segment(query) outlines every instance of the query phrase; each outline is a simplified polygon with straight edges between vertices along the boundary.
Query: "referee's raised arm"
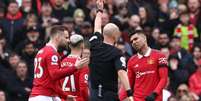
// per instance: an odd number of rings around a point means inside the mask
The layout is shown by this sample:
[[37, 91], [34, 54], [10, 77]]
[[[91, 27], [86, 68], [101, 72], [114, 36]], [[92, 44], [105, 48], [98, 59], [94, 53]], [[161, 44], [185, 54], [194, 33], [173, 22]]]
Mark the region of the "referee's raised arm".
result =
[[102, 16], [104, 4], [103, 0], [97, 0], [96, 4], [97, 2], [97, 13], [95, 19], [94, 28], [94, 32], [97, 32], [102, 33], [102, 26], [101, 28], [102, 24]]

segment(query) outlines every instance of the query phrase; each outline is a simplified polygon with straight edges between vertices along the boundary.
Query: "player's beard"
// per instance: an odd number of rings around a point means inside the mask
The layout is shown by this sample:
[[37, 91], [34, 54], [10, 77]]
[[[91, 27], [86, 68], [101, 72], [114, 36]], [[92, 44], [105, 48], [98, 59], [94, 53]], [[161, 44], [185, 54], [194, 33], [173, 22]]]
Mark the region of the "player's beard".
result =
[[57, 47], [64, 48], [68, 48], [68, 44], [63, 42]]
[[141, 51], [143, 47], [143, 45], [136, 45], [132, 44], [132, 45], [137, 52], [141, 52]]

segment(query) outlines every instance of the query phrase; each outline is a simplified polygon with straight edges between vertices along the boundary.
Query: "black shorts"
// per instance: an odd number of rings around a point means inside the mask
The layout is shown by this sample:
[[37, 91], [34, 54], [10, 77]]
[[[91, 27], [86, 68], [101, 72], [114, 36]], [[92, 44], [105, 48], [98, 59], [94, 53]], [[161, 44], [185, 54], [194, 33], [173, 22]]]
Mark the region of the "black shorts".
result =
[[90, 101], [120, 101], [118, 97], [118, 94], [116, 92], [110, 91], [103, 91], [102, 93], [102, 97], [99, 97], [98, 94], [98, 90], [96, 89], [90, 89]]

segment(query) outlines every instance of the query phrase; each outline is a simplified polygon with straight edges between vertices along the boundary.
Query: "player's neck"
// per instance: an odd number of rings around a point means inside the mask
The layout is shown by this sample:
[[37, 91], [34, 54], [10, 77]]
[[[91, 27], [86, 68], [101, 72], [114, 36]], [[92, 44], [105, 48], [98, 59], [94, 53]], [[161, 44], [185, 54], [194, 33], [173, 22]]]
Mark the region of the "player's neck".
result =
[[78, 56], [80, 57], [82, 52], [83, 51], [77, 50], [71, 50], [71, 55]]
[[47, 43], [49, 44], [56, 48], [57, 49], [58, 49], [58, 45], [57, 42], [56, 42], [52, 40], [51, 40]]
[[139, 53], [142, 55], [145, 55], [149, 49], [149, 48], [146, 44], [141, 50]]
[[108, 44], [114, 46], [114, 44], [115, 42], [111, 39], [107, 37], [104, 37], [104, 41], [102, 41], [106, 44]]

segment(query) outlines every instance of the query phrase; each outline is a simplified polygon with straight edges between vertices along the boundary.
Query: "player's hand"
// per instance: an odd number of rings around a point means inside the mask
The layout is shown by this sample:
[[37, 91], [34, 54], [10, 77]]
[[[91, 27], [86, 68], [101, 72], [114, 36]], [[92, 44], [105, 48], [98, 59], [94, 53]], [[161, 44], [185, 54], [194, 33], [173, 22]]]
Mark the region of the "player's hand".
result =
[[173, 71], [178, 69], [178, 65], [179, 63], [177, 59], [170, 59], [170, 63], [169, 61], [171, 70], [173, 70]]
[[144, 99], [146, 100], [144, 101], [155, 101], [155, 99], [157, 95], [157, 94], [153, 92], [154, 93], [152, 93]]
[[103, 10], [104, 6], [104, 0], [97, 0], [96, 5], [97, 3], [97, 9]]
[[122, 101], [134, 101], [132, 96], [128, 97]]
[[86, 64], [87, 66], [89, 62], [89, 58], [82, 58], [81, 60], [77, 60], [75, 64], [75, 67], [78, 69], [80, 69], [86, 66]]
[[129, 98], [128, 96], [128, 101], [134, 101], [132, 96], [130, 96]]
[[68, 95], [66, 101], [76, 101], [76, 97], [78, 96]]

